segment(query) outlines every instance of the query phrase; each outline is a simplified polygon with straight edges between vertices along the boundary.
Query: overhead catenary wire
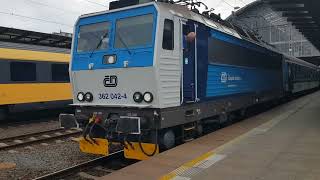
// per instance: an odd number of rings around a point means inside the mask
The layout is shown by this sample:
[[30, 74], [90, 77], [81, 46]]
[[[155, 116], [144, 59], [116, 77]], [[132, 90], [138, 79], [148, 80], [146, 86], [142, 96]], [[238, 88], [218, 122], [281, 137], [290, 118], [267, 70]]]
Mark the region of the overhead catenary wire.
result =
[[[13, 12], [14, 11], [1, 11], [0, 9], [0, 14], [8, 15], [9, 16], [13, 16], [20, 19], [27, 19], [35, 21], [47, 23], [54, 24], [70, 28], [70, 29], [73, 28], [73, 25], [62, 22], [57, 21], [53, 20], [50, 20], [43, 18], [34, 17], [21, 14]], [[64, 13], [68, 13], [76, 15], [80, 15], [82, 13], [79, 11], [74, 11], [66, 9], [62, 7], [55, 6], [44, 2], [42, 0], [41, 2], [37, 0], [25, 0], [25, 3], [27, 3], [45, 7], [53, 9], [60, 11], [63, 11]], [[98, 6], [106, 8], [109, 7], [105, 5], [94, 1], [95, 0], [83, 0], [81, 1], [85, 2]]]
[[[237, 6], [234, 6], [227, 1], [225, 0], [220, 0], [223, 2], [227, 5], [232, 8], [235, 8]], [[242, 0], [237, 0], [240, 1], [244, 6], [248, 4], [248, 3]]]
[[248, 4], [242, 0], [237, 0], [239, 1], [244, 5]]
[[100, 6], [105, 7], [107, 8], [108, 6], [94, 1], [90, 0], [84, 0], [82, 1], [86, 1], [86, 2]]
[[33, 17], [22, 15], [11, 12], [10, 14], [10, 12], [6, 12], [0, 11], [0, 15], [1, 14], [9, 15], [22, 18], [30, 19], [43, 22], [54, 24], [60, 25], [68, 27], [72, 27], [71, 28], [74, 26], [68, 24], [62, 23], [55, 21], [47, 20]]
[[36, 4], [40, 6], [46, 7], [60, 11], [67, 12], [65, 13], [77, 14], [81, 14], [81, 12], [79, 11], [65, 10], [67, 9], [61, 8], [54, 6], [41, 2], [40, 2], [33, 0], [25, 0], [27, 3]]
[[214, 9], [215, 9], [221, 6], [221, 4], [223, 1], [224, 0], [220, 0], [214, 7]]
[[232, 8], [234, 8], [234, 6], [233, 6], [225, 0], [222, 0], [223, 2]]
[[[68, 10], [63, 8], [62, 8], [50, 5], [50, 4], [45, 3], [34, 0], [24, 0], [27, 2], [35, 4], [46, 7], [53, 9], [54, 9], [68, 13], [76, 14], [80, 14], [83, 12], [77, 11]], [[106, 7], [106, 8], [109, 6], [100, 3], [89, 0], [81, 0], [95, 5], [97, 5], [101, 7]]]

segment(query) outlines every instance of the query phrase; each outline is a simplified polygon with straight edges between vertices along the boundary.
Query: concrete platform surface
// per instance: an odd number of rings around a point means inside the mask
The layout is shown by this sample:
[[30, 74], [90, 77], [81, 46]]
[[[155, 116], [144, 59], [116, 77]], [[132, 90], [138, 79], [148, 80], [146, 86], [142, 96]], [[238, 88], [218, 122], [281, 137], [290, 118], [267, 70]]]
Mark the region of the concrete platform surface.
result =
[[153, 157], [146, 161], [142, 161], [106, 176], [100, 179], [133, 180], [153, 179], [200, 180], [210, 180], [214, 179], [221, 180], [320, 180], [320, 92], [316, 92], [275, 108], [269, 111], [217, 131], [188, 143], [182, 145]]
[[295, 111], [287, 117], [280, 120], [271, 120], [276, 124], [270, 127], [263, 125], [256, 129], [256, 133], [252, 133], [237, 143], [219, 152], [219, 155], [224, 156], [224, 159], [209, 167], [204, 169], [199, 173], [186, 179], [212, 180], [210, 179], [231, 180], [235, 179], [240, 180], [320, 180], [320, 94], [316, 93], [309, 97], [314, 97], [302, 107]]

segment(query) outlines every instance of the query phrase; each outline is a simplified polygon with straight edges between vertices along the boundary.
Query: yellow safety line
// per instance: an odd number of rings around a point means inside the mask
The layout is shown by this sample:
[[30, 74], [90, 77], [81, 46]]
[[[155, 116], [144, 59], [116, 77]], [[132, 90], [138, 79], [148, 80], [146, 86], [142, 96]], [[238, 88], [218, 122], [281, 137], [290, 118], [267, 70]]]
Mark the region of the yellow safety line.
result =
[[160, 180], [168, 180], [172, 179], [177, 176], [180, 172], [183, 172], [191, 168], [195, 165], [205, 160], [206, 159], [207, 159], [211, 156], [215, 156], [215, 155], [214, 151], [210, 151], [184, 164], [182, 166], [168, 174], [160, 178]]

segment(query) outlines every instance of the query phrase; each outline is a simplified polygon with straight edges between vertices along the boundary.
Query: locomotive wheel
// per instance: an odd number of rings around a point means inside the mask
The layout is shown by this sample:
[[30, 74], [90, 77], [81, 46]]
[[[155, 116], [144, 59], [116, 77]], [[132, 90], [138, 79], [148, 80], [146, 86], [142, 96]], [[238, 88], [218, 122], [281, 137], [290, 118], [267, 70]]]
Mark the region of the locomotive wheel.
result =
[[228, 126], [229, 122], [229, 117], [227, 113], [221, 113], [223, 114], [219, 115], [219, 121], [220, 127], [224, 127]]
[[168, 129], [170, 130], [165, 130], [163, 134], [162, 132], [161, 140], [160, 142], [164, 149], [170, 149], [174, 147], [175, 145], [175, 135], [173, 131], [174, 130], [172, 130]]
[[203, 135], [203, 128], [202, 124], [199, 123], [197, 126], [197, 136], [199, 137]]
[[243, 118], [245, 118], [247, 114], [247, 110], [248, 109], [244, 108], [240, 110], [240, 116]]

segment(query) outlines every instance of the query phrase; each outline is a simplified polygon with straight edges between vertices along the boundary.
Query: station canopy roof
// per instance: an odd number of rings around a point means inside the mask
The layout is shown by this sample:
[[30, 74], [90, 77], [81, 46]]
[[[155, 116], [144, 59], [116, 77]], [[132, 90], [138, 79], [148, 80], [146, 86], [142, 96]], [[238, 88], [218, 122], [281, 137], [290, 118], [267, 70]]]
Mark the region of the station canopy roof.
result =
[[284, 17], [287, 17], [287, 20], [290, 22], [318, 49], [320, 50], [320, 0], [263, 0], [266, 2], [270, 4], [272, 8], [276, 11], [280, 11]]
[[45, 46], [62, 48], [66, 48], [70, 49], [71, 47], [72, 41], [72, 37], [68, 34], [63, 35], [55, 34], [50, 34], [38, 32], [23, 30], [5, 27], [0, 27], [0, 41], [28, 44]]

